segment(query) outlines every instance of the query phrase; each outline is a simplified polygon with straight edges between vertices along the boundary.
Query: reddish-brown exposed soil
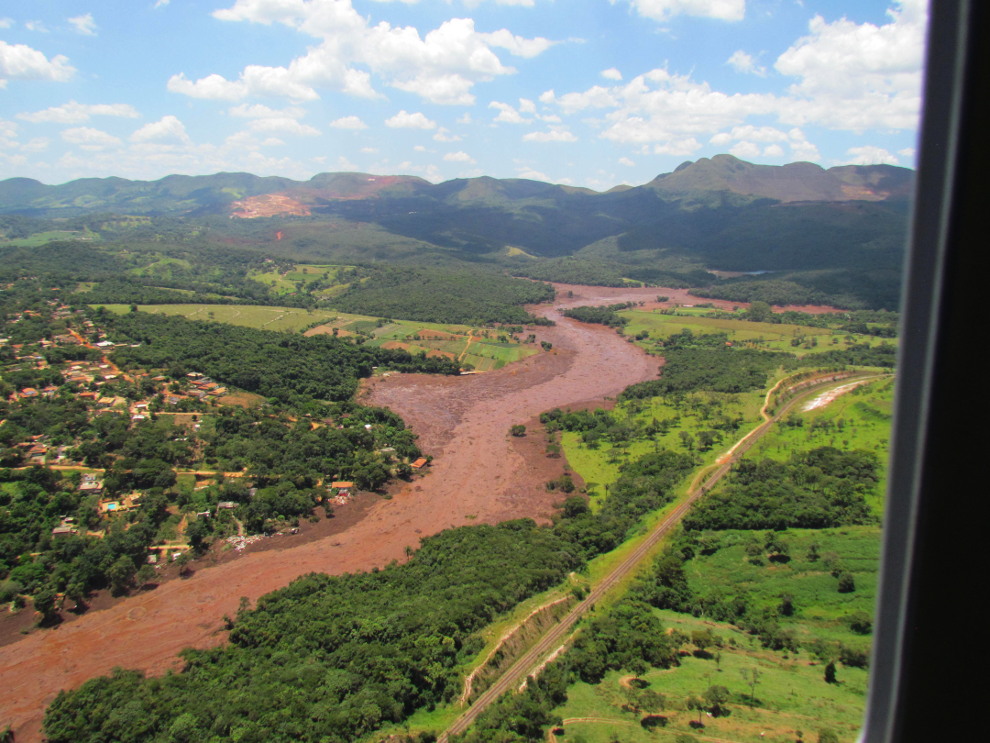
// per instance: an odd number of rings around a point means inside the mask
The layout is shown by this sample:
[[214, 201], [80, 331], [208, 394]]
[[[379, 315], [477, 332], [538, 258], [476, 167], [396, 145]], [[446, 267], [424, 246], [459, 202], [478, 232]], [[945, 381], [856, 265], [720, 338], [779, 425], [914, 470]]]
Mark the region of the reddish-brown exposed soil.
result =
[[[419, 433], [421, 448], [435, 458], [426, 474], [392, 490], [392, 498], [342, 506], [338, 518], [304, 527], [298, 536], [271, 538], [237, 553], [225, 553], [187, 579], [166, 581], [156, 589], [90, 611], [52, 630], [34, 632], [0, 648], [0, 725], [11, 724], [19, 741], [39, 740], [42, 713], [60, 689], [72, 687], [120, 665], [156, 674], [180, 665], [175, 653], [187, 646], [206, 648], [224, 642], [223, 616], [235, 614], [241, 596], [252, 600], [308, 572], [349, 573], [405, 559], [407, 547], [416, 547], [420, 539], [448, 527], [523, 517], [548, 518], [558, 497], [545, 491], [544, 481], [560, 474], [562, 462], [545, 458], [541, 436], [510, 437], [507, 430], [516, 422], [532, 426], [538, 413], [557, 406], [575, 405], [616, 395], [629, 384], [655, 377], [660, 363], [605, 327], [583, 325], [561, 317], [555, 308], [543, 307], [538, 311], [557, 321], [557, 326], [536, 329], [537, 338], [554, 344], [552, 350], [494, 372], [450, 378], [398, 374], [372, 381], [362, 392], [364, 401], [393, 408]], [[659, 291], [687, 305], [698, 301], [671, 290], [559, 286], [556, 306], [654, 300]]]

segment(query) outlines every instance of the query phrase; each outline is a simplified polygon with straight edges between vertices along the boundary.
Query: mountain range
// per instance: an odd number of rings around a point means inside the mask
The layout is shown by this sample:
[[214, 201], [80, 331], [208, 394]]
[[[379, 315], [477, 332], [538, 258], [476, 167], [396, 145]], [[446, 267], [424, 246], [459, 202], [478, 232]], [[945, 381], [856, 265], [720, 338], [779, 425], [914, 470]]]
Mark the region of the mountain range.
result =
[[265, 245], [277, 237], [281, 251], [299, 258], [349, 263], [392, 262], [498, 261], [535, 278], [565, 279], [579, 260], [607, 266], [612, 276], [659, 282], [678, 272], [692, 286], [705, 271], [762, 272], [834, 293], [835, 272], [847, 273], [839, 283], [859, 297], [881, 294], [884, 307], [896, 302], [909, 202], [915, 179], [913, 170], [886, 165], [822, 167], [805, 161], [778, 166], [752, 164], [726, 154], [689, 162], [640, 186], [618, 186], [605, 192], [522, 179], [468, 178], [435, 184], [414, 176], [324, 172], [304, 181], [231, 172], [200, 176], [171, 175], [156, 181], [133, 181], [115, 177], [81, 179], [57, 186], [22, 177], [0, 181], [0, 214], [67, 221], [112, 214], [206, 222], [212, 230]]
[[[640, 186], [617, 186], [606, 193], [524, 179], [469, 178], [434, 184], [416, 176], [379, 176], [362, 173], [321, 173], [304, 182], [280, 177], [262, 177], [244, 173], [221, 173], [203, 176], [171, 175], [156, 181], [133, 181], [117, 177], [80, 179], [60, 185], [46, 185], [30, 178], [11, 178], [0, 182], [0, 212], [49, 217], [74, 215], [99, 211], [146, 215], [198, 216], [218, 213], [248, 218], [256, 210], [259, 216], [318, 212], [336, 203], [372, 200], [379, 202], [414, 200], [454, 206], [524, 206], [593, 202], [606, 213], [646, 191], [663, 200], [678, 200], [706, 193], [731, 194], [742, 199], [768, 198], [783, 203], [903, 200], [911, 194], [914, 179], [912, 170], [887, 165], [843, 166], [826, 169], [807, 161], [778, 166], [751, 164], [728, 154], [686, 163]], [[274, 207], [266, 211], [260, 206], [278, 196]]]

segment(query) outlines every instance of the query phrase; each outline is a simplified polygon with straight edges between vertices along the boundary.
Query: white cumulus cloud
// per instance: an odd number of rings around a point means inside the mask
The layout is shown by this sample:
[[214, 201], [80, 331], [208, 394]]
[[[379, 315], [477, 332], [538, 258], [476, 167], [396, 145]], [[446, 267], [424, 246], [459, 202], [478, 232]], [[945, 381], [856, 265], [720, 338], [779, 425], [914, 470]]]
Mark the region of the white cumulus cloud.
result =
[[67, 129], [61, 132], [62, 141], [79, 146], [85, 150], [91, 151], [102, 150], [109, 147], [114, 147], [122, 144], [120, 139], [104, 131], [88, 127], [77, 127]]
[[544, 142], [575, 142], [578, 138], [566, 128], [561, 126], [552, 126], [545, 131], [533, 132], [529, 133], [523, 136], [523, 141]]
[[443, 156], [443, 160], [449, 162], [456, 162], [474, 164], [476, 161], [469, 155], [465, 152], [459, 150], [458, 152], [448, 153]]
[[173, 115], [166, 115], [156, 122], [150, 123], [136, 130], [130, 137], [130, 141], [134, 143], [179, 143], [186, 144], [190, 143], [190, 139], [181, 121]]
[[246, 97], [248, 91], [244, 83], [230, 82], [220, 75], [215, 73], [195, 81], [191, 81], [185, 78], [184, 74], [180, 73], [169, 78], [166, 87], [168, 91], [185, 95], [190, 97], [217, 100], [236, 100]]
[[343, 117], [330, 122], [331, 127], [340, 129], [357, 130], [367, 129], [368, 125], [363, 122], [358, 116], [354, 115]]
[[34, 123], [55, 123], [70, 124], [87, 122], [92, 116], [108, 116], [130, 118], [137, 118], [139, 114], [135, 108], [129, 104], [82, 104], [72, 100], [65, 104], [34, 112], [18, 113], [17, 118]]
[[250, 122], [249, 127], [252, 131], [269, 133], [276, 132], [296, 135], [299, 136], [315, 136], [320, 134], [319, 130], [309, 125], [303, 124], [296, 119], [288, 116], [281, 116], [279, 117], [267, 117], [255, 118]]
[[427, 118], [422, 112], [407, 113], [404, 109], [399, 112], [385, 121], [385, 125], [391, 128], [410, 128], [427, 130], [431, 130], [437, 128], [437, 123]]
[[[235, 100], [251, 95], [284, 95], [299, 101], [317, 98], [319, 88], [365, 97], [380, 97], [373, 87], [374, 77], [386, 84], [438, 104], [467, 105], [474, 104], [473, 85], [515, 72], [514, 68], [504, 64], [494, 50], [502, 49], [515, 56], [532, 59], [555, 43], [543, 38], [525, 38], [504, 29], [479, 33], [472, 18], [452, 18], [423, 35], [414, 26], [396, 27], [384, 21], [374, 24], [356, 11], [349, 0], [236, 0], [232, 6], [214, 11], [213, 16], [222, 21], [285, 25], [320, 42], [282, 67], [246, 66], [237, 80], [230, 80], [215, 73], [191, 82], [181, 74], [173, 76], [168, 85], [169, 90], [196, 97]], [[269, 75], [278, 84], [267, 84]]]
[[774, 67], [779, 73], [799, 79], [788, 90], [790, 102], [780, 113], [784, 120], [799, 125], [810, 122], [838, 129], [857, 131], [878, 127], [903, 130], [916, 127], [921, 105], [921, 81], [928, 4], [923, 0], [904, 0], [888, 11], [889, 23], [879, 26], [869, 23], [857, 24], [844, 18], [830, 23], [817, 15], [809, 22], [809, 35], [801, 38], [777, 59]]
[[886, 164], [891, 165], [899, 165], [899, 160], [895, 155], [882, 148], [868, 145], [864, 146], [851, 148], [847, 151], [847, 164], [864, 165]]
[[494, 121], [504, 123], [521, 124], [530, 123], [531, 119], [525, 118], [514, 106], [503, 102], [493, 101], [489, 103], [489, 108], [493, 108], [499, 111], [498, 115], [495, 117]]
[[29, 80], [44, 80], [62, 82], [70, 80], [76, 71], [69, 63], [68, 58], [63, 55], [57, 55], [49, 59], [42, 52], [23, 44], [10, 44], [0, 39], [0, 88], [10, 79]]
[[85, 35], [95, 36], [97, 27], [94, 19], [91, 13], [87, 13], [79, 16], [68, 18], [68, 22], [72, 25], [76, 32]]
[[305, 113], [304, 109], [297, 107], [291, 107], [283, 109], [275, 109], [262, 104], [243, 104], [232, 107], [229, 111], [230, 115], [241, 118], [258, 119], [277, 119], [288, 118], [297, 119], [302, 117]]
[[753, 56], [742, 50], [738, 50], [729, 57], [726, 63], [739, 72], [746, 74], [753, 74], [761, 77], [765, 77], [767, 73], [766, 68], [758, 64]]
[[[711, 18], [728, 21], [741, 21], [745, 15], [745, 0], [628, 0], [638, 13], [644, 17], [663, 22], [670, 20], [673, 16], [682, 15]], [[614, 4], [618, 0], [610, 0]]]

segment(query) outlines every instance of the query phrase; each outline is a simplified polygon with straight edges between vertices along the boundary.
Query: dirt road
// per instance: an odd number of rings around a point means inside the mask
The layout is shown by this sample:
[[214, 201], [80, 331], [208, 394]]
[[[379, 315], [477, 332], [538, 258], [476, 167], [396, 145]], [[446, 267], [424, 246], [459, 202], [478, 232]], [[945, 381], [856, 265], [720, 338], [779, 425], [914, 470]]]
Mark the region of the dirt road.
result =
[[[554, 349], [495, 372], [452, 378], [434, 378], [424, 375], [395, 375], [372, 382], [363, 393], [366, 401], [394, 408], [420, 435], [421, 448], [435, 457], [430, 473], [370, 507], [362, 518], [329, 536], [280, 549], [246, 550], [236, 558], [199, 571], [191, 579], [167, 581], [155, 590], [91, 612], [54, 630], [33, 633], [0, 649], [0, 726], [11, 724], [19, 742], [39, 740], [43, 711], [58, 692], [120, 666], [156, 674], [179, 665], [175, 654], [184, 647], [209, 647], [223, 643], [223, 615], [236, 613], [242, 595], [252, 600], [308, 572], [344, 573], [368, 569], [404, 559], [407, 547], [417, 547], [420, 538], [449, 527], [521, 517], [548, 518], [556, 498], [542, 486], [562, 465], [543, 456], [543, 444], [534, 437], [514, 439], [507, 434], [511, 424], [528, 422], [545, 409], [612, 397], [629, 384], [655, 377], [660, 364], [607, 328], [583, 325], [560, 317], [555, 308], [542, 307], [539, 312], [559, 322], [557, 326], [537, 330], [538, 340], [551, 342]], [[557, 306], [655, 299], [658, 289], [636, 290], [562, 286]]]

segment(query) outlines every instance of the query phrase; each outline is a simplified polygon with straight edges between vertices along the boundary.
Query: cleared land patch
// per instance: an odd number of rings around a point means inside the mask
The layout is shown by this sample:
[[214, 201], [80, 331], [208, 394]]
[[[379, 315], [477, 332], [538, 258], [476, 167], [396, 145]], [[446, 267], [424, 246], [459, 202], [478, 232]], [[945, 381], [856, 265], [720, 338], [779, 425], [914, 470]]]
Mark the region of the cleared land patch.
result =
[[665, 339], [686, 330], [699, 334], [725, 333], [731, 343], [744, 347], [793, 353], [799, 356], [833, 350], [844, 350], [854, 345], [866, 344], [876, 346], [882, 343], [896, 343], [894, 339], [851, 333], [840, 328], [781, 323], [754, 322], [742, 318], [710, 317], [699, 313], [711, 314], [710, 310], [689, 310], [679, 309], [676, 314], [665, 314], [661, 311], [628, 310], [618, 313], [629, 321], [623, 329], [624, 334], [635, 338], [646, 350], [654, 350]]
[[[342, 313], [332, 310], [309, 310], [300, 308], [253, 305], [168, 304], [164, 305], [139, 305], [141, 311], [180, 316], [193, 320], [225, 323], [260, 329], [295, 332], [305, 331], [305, 335], [336, 334], [343, 337], [364, 336], [367, 344], [393, 348], [402, 348], [412, 354], [422, 353], [459, 360], [465, 367], [469, 365], [479, 371], [490, 371], [541, 352], [537, 342], [525, 343], [500, 328], [474, 328], [464, 325], [452, 325], [388, 319]], [[109, 311], [122, 314], [130, 311], [130, 305], [111, 304], [105, 306]]]

